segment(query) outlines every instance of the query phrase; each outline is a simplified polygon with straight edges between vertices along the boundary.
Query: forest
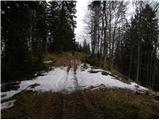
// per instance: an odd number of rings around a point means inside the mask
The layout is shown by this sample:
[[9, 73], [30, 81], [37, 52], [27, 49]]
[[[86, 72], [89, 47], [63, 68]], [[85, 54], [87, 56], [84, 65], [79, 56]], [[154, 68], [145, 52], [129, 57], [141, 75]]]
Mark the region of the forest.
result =
[[128, 77], [137, 82], [145, 86], [158, 90], [159, 88], [159, 43], [158, 12], [158, 2], [152, 1], [153, 6], [151, 6], [145, 1], [135, 1], [134, 4], [136, 7], [135, 14], [131, 16], [130, 20], [127, 19], [127, 12], [128, 2], [122, 1], [102, 1], [104, 2], [97, 1], [93, 1], [89, 6], [89, 14], [90, 18], [84, 21], [88, 24], [88, 33], [90, 33], [91, 43], [91, 53], [95, 60], [99, 61], [98, 65], [102, 67], [106, 67], [112, 71], [112, 68], [116, 68]]
[[[50, 0], [48, 1], [1, 1], [1, 108], [2, 118], [24, 118], [38, 119], [47, 118], [62, 118], [77, 119], [81, 118], [98, 119], [107, 118], [112, 119], [137, 118], [142, 119], [155, 118], [159, 118], [159, 4], [158, 0], [105, 0], [100, 1], [88, 0], [87, 6], [82, 1], [68, 1]], [[74, 32], [81, 27], [78, 23], [79, 17], [77, 11], [81, 11], [77, 6], [87, 7], [83, 20], [83, 26], [86, 27], [79, 33]], [[83, 36], [78, 40], [78, 34]]]
[[25, 2], [27, 1], [22, 2], [22, 1], [11, 2], [3, 1], [2, 4], [2, 26], [1, 24], [2, 32], [1, 36], [2, 38], [1, 44], [2, 56], [1, 54], [2, 60], [2, 82], [12, 81], [16, 80], [20, 80], [33, 77], [35, 72], [40, 70], [46, 69], [43, 63], [43, 56], [48, 52], [52, 52], [75, 51], [73, 50], [81, 51], [88, 51], [88, 44], [84, 41], [84, 50], [82, 46], [75, 41], [75, 37], [74, 30], [76, 26], [75, 15], [76, 11], [75, 7], [77, 2], [73, 2], [65, 1], [61, 2], [53, 1], [48, 3], [45, 1], [39, 2], [41, 1], [36, 1]]

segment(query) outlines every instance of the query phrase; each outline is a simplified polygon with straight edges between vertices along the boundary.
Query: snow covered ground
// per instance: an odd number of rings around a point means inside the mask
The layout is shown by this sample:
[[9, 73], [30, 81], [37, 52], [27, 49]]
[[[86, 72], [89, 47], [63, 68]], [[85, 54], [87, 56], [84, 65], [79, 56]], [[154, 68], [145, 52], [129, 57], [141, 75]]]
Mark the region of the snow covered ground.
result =
[[15, 100], [10, 100], [1, 104], [1, 109], [6, 109], [14, 106], [14, 103], [17, 101]]
[[[13, 90], [5, 92], [1, 92], [1, 101], [6, 100], [19, 93], [23, 91], [24, 90], [30, 90], [44, 92], [48, 91], [59, 92], [71, 92], [77, 90], [81, 90], [86, 89], [92, 86], [93, 87], [102, 86], [112, 88], [112, 87], [128, 89], [135, 91], [138, 90], [144, 91], [148, 90], [148, 89], [136, 84], [136, 83], [133, 82], [130, 84], [125, 83], [108, 74], [109, 75], [102, 75], [102, 72], [105, 70], [99, 69], [92, 69], [91, 66], [87, 65], [88, 67], [89, 68], [85, 69], [82, 67], [83, 65], [82, 63], [77, 69], [76, 74], [74, 74], [73, 69], [69, 69], [71, 70], [67, 73], [67, 67], [59, 67], [55, 68], [49, 72], [44, 74], [43, 76], [40, 76], [32, 80], [26, 80], [21, 82], [20, 84], [20, 88], [17, 90]], [[12, 107], [15, 101], [16, 100], [12, 101], [3, 102], [1, 106], [2, 109], [6, 109], [7, 108]], [[91, 70], [97, 71], [99, 72], [93, 73], [88, 72]], [[107, 71], [105, 71], [109, 73], [111, 72]]]

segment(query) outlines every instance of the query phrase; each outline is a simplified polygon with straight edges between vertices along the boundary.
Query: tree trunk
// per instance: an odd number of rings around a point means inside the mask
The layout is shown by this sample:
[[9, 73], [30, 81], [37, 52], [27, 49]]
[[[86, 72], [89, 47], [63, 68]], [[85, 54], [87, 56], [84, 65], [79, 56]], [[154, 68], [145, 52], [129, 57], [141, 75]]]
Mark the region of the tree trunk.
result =
[[131, 76], [132, 67], [132, 63], [133, 51], [132, 53], [133, 49], [131, 48], [130, 58], [129, 67], [129, 79]]
[[106, 39], [107, 41], [106, 36], [106, 30], [108, 22], [107, 24], [106, 8], [106, 1], [104, 1], [103, 4], [103, 14], [105, 18], [104, 21], [105, 21], [104, 34], [104, 50], [103, 52], [104, 60], [103, 64], [104, 68], [106, 64], [106, 60], [107, 54], [106, 56], [107, 50], [107, 43]]
[[137, 59], [137, 65], [136, 78], [136, 82], [140, 81], [139, 80], [139, 71], [140, 59], [140, 44], [138, 39], [138, 45], [137, 50], [138, 54]]

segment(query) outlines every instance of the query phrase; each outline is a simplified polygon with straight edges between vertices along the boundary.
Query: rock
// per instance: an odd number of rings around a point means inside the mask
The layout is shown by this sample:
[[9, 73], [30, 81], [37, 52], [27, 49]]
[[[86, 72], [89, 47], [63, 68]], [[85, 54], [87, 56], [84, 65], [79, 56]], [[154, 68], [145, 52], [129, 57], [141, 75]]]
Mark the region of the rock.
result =
[[89, 68], [88, 67], [88, 66], [85, 62], [83, 65], [84, 70], [85, 69]]
[[100, 74], [105, 75], [109, 75], [109, 73], [104, 71]]
[[138, 90], [139, 86], [140, 85], [135, 84], [137, 85], [134, 85]]
[[91, 70], [88, 72], [93, 73], [97, 73], [102, 71], [97, 71]]
[[34, 84], [33, 84], [28, 87], [33, 88], [34, 88], [38, 86], [39, 86], [41, 85], [36, 83]]

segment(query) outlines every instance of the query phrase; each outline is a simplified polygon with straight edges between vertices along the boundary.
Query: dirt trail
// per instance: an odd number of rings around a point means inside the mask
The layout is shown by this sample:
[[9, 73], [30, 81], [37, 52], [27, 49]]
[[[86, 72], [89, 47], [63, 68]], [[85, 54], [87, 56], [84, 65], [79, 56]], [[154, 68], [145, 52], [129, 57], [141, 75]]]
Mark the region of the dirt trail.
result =
[[[80, 91], [80, 86], [78, 84], [78, 80], [76, 76], [76, 73], [77, 67], [80, 62], [77, 60], [75, 61], [70, 61], [72, 62], [68, 65], [67, 72], [67, 76], [68, 76], [70, 71], [74, 72], [73, 77], [74, 79], [75, 91], [74, 93], [70, 95], [66, 94], [61, 94], [57, 97], [59, 97], [59, 105], [60, 105], [57, 113], [61, 113], [55, 118], [66, 118], [64, 119], [71, 118], [81, 118], [81, 120], [83, 115], [85, 119], [86, 118], [103, 118], [103, 115], [100, 109], [96, 107], [88, 97]], [[82, 112], [85, 110], [87, 112]], [[67, 80], [69, 80], [68, 78]]]
[[[75, 72], [74, 73], [73, 76], [75, 88], [75, 91], [80, 90], [80, 88], [78, 84], [78, 80], [76, 76], [76, 74], [77, 68], [80, 63], [80, 60], [74, 58], [70, 60], [68, 65], [67, 72], [67, 77], [65, 78], [68, 78], [69, 71]], [[72, 70], [73, 70], [74, 71], [72, 71]]]
[[80, 92], [76, 92], [72, 94], [60, 94], [57, 96], [58, 100], [57, 102], [58, 102], [57, 106], [58, 106], [55, 113], [53, 114], [55, 114], [55, 118], [59, 118], [64, 119], [62, 118], [68, 119], [73, 118], [80, 119], [78, 118], [84, 119], [81, 117], [88, 118], [104, 118], [104, 117], [103, 113], [99, 107], [95, 106], [91, 99], [84, 94], [79, 91]]
[[95, 119], [96, 118], [103, 118], [99, 111], [92, 103], [90, 99], [83, 94], [79, 92], [75, 92], [74, 95], [73, 97], [73, 95], [68, 97], [67, 95], [64, 95], [64, 99], [62, 100], [64, 100], [63, 113], [63, 118], [81, 118], [81, 120], [83, 115], [84, 117], [85, 118], [92, 118], [93, 115]]
[[[56, 118], [62, 118], [60, 119], [66, 118], [70, 118], [72, 117], [67, 115], [70, 115], [66, 112], [71, 111], [77, 111], [75, 110], [68, 110], [68, 107], [74, 109], [74, 108], [69, 105], [73, 105], [71, 104], [76, 103], [79, 101], [75, 102], [77, 101], [73, 101], [71, 100], [66, 98], [65, 95], [66, 94], [59, 94], [58, 99], [59, 97], [59, 106], [58, 108], [60, 109], [57, 109], [57, 113], [60, 113], [56, 115]], [[73, 77], [72, 77], [74, 81], [75, 91], [78, 91], [79, 89], [77, 76], [76, 78], [76, 72], [78, 64], [79, 61], [75, 59], [73, 59], [71, 60], [70, 61], [67, 68], [67, 72], [66, 81], [68, 80], [69, 72], [69, 71], [74, 72]], [[73, 113], [69, 114], [72, 115], [72, 114]], [[69, 80], [71, 80], [70, 78]]]

